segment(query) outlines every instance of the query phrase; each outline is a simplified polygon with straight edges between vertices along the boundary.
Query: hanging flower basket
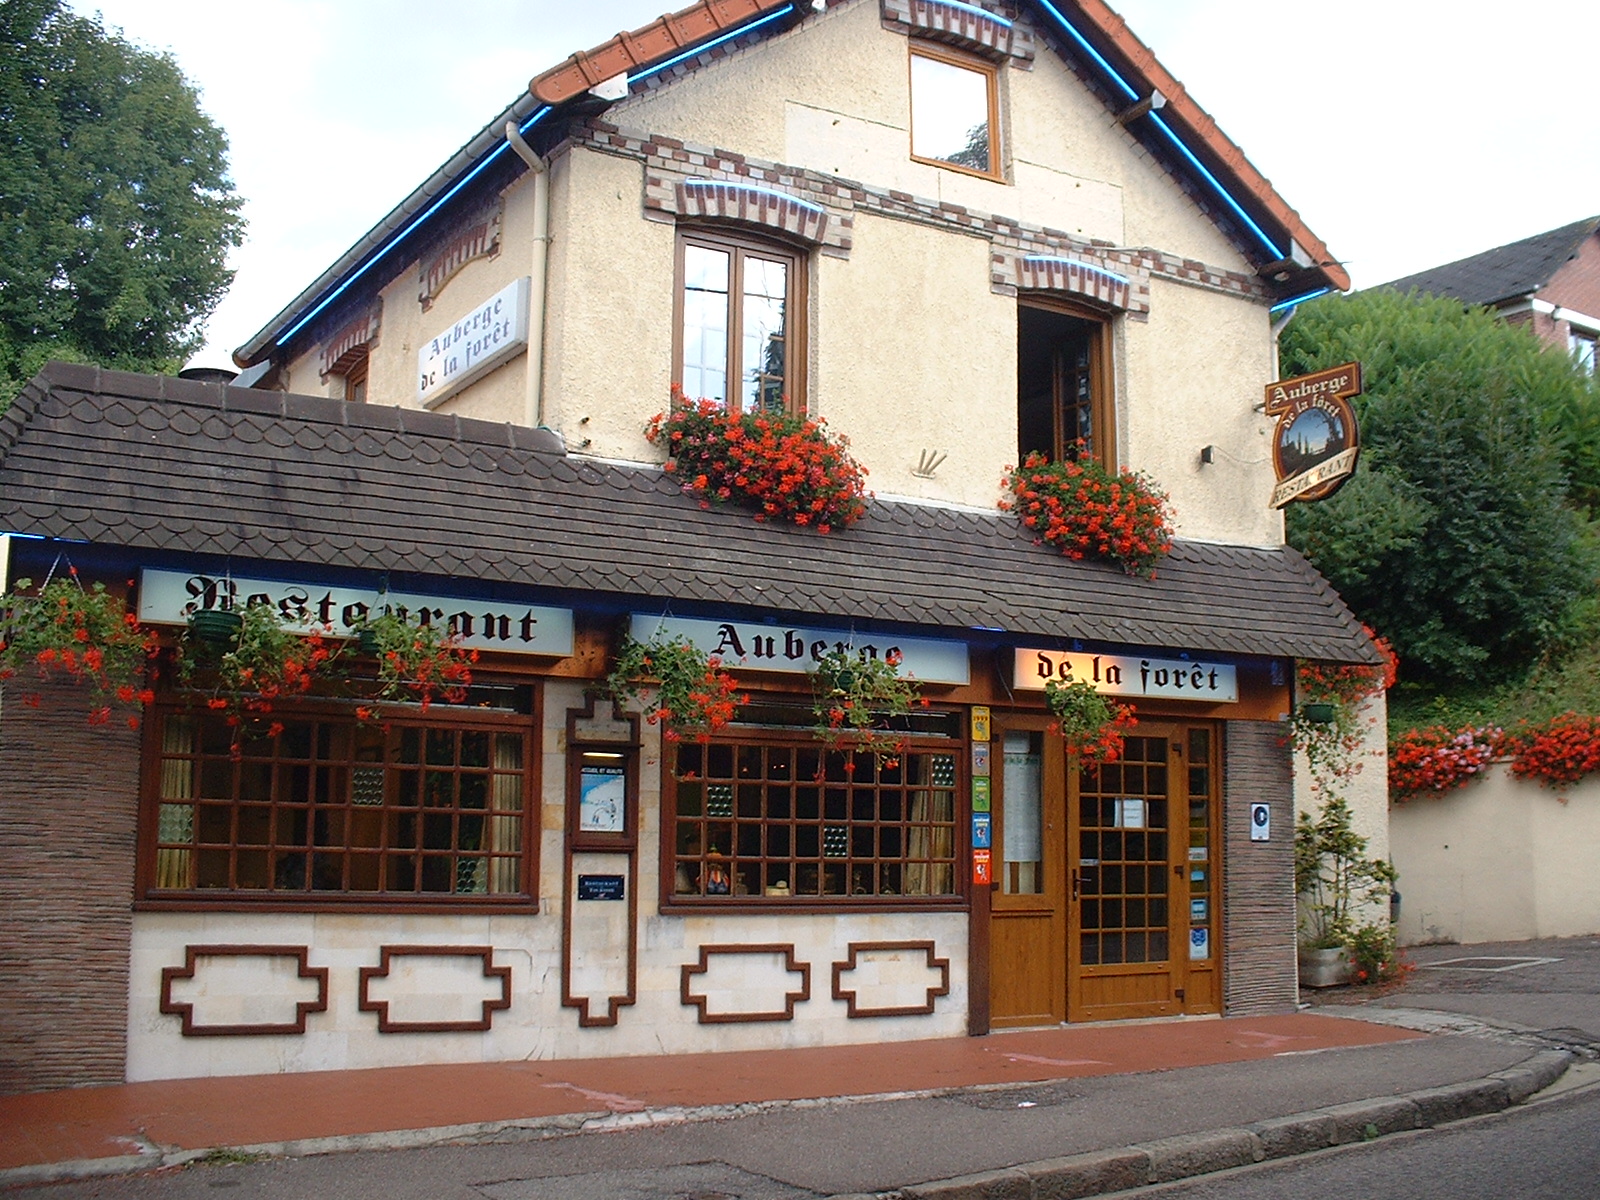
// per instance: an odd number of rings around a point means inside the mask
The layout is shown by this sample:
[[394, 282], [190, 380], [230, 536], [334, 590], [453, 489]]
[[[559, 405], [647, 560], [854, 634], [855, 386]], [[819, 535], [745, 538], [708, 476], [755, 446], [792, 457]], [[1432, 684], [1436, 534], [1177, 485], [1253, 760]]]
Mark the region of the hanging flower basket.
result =
[[1137, 724], [1132, 708], [1096, 691], [1092, 682], [1085, 680], [1050, 681], [1045, 686], [1047, 706], [1055, 718], [1049, 730], [1062, 738], [1069, 755], [1075, 755], [1080, 763], [1090, 764], [1111, 763], [1121, 756], [1125, 737]]
[[[732, 721], [739, 707], [747, 703], [749, 697], [738, 693], [732, 676], [721, 667], [721, 657], [703, 652], [685, 638], [658, 633], [646, 642], [626, 637], [606, 685], [619, 707], [628, 702], [639, 703], [649, 724], [661, 723], [665, 740], [676, 741], [686, 732], [704, 742]], [[646, 690], [654, 685], [653, 697], [646, 700]]]
[[657, 414], [646, 426], [646, 438], [667, 450], [666, 470], [682, 482], [683, 490], [701, 498], [703, 507], [726, 500], [755, 510], [756, 519], [785, 520], [826, 533], [852, 524], [866, 513], [865, 469], [848, 454], [848, 439], [829, 434], [823, 422], [786, 414], [762, 412], [732, 413], [711, 400], [688, 401], [674, 384], [669, 411]]
[[[187, 685], [208, 693], [206, 707], [226, 714], [227, 722], [236, 730], [235, 746], [248, 724], [271, 713], [279, 698], [308, 694], [319, 681], [336, 679], [339, 645], [325, 636], [325, 628], [302, 633], [289, 624], [275, 605], [258, 604], [222, 613], [212, 612], [207, 619], [196, 621], [192, 616], [180, 654], [180, 677]], [[276, 733], [276, 722], [268, 730]]]
[[816, 736], [829, 747], [860, 750], [886, 755], [904, 752], [906, 736], [883, 728], [890, 720], [907, 716], [914, 707], [927, 707], [918, 680], [900, 674], [900, 655], [891, 654], [882, 659], [865, 656], [851, 647], [837, 647], [824, 655], [810, 672]]
[[[155, 631], [144, 629], [122, 600], [97, 582], [85, 588], [77, 577], [76, 568], [70, 568], [65, 576], [50, 579], [34, 593], [30, 579], [18, 579], [16, 592], [0, 596], [0, 680], [29, 676], [45, 681], [64, 681], [87, 686], [91, 695], [90, 723], [108, 722], [114, 703], [135, 709], [127, 718], [130, 727], [138, 727], [138, 708], [154, 699], [144, 682], [147, 667], [157, 648]], [[23, 703], [37, 707], [41, 697], [24, 692]]]
[[229, 609], [199, 609], [189, 615], [188, 624], [190, 634], [199, 641], [213, 645], [230, 645], [237, 639], [243, 620], [239, 612]]
[[[377, 700], [419, 703], [425, 712], [434, 702], [459, 703], [465, 699], [472, 682], [472, 668], [479, 658], [479, 651], [464, 646], [460, 635], [443, 626], [414, 623], [390, 611], [382, 611], [356, 628], [356, 643], [361, 652], [376, 658], [378, 674]], [[371, 709], [360, 709], [362, 716], [374, 715]]]
[[1039, 542], [1056, 546], [1070, 558], [1100, 557], [1119, 563], [1127, 574], [1151, 578], [1170, 549], [1172, 537], [1167, 498], [1144, 475], [1125, 470], [1112, 474], [1079, 443], [1079, 455], [1069, 461], [1053, 461], [1041, 454], [1029, 453], [1020, 467], [1009, 470], [1001, 483], [1009, 495], [1000, 502], [1000, 509], [1013, 511]]

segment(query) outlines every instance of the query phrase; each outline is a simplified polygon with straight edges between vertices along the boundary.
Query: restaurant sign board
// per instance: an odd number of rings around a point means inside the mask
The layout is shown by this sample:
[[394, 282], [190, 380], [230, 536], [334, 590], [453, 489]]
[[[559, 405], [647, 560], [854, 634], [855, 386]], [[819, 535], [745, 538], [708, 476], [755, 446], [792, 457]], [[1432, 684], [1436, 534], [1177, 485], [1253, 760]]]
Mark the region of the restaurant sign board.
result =
[[1015, 651], [1013, 688], [1040, 690], [1052, 681], [1085, 680], [1093, 684], [1097, 692], [1109, 695], [1225, 703], [1238, 701], [1237, 671], [1233, 664], [1206, 661], [1019, 648]]
[[895, 654], [900, 658], [900, 675], [930, 684], [965, 684], [969, 682], [968, 652], [965, 643], [845, 630], [769, 624], [761, 621], [696, 619], [634, 613], [630, 621], [631, 637], [644, 642], [659, 634], [685, 638], [699, 650], [719, 656], [726, 667], [797, 673], [810, 671], [828, 652], [838, 649], [853, 650], [862, 657], [886, 659]]
[[1273, 461], [1278, 482], [1272, 493], [1271, 506], [1279, 509], [1294, 501], [1308, 502], [1328, 498], [1354, 473], [1359, 452], [1359, 434], [1351, 399], [1362, 393], [1362, 374], [1360, 362], [1351, 363], [1267, 385], [1265, 392], [1265, 413], [1278, 419], [1273, 435]]
[[572, 610], [500, 601], [369, 590], [145, 568], [140, 582], [138, 616], [143, 623], [184, 624], [193, 612], [208, 609], [238, 609], [259, 604], [275, 605], [289, 628], [303, 634], [322, 628], [335, 637], [350, 637], [366, 618], [387, 610], [420, 624], [442, 624], [461, 636], [462, 646], [488, 651], [566, 657], [574, 653]]

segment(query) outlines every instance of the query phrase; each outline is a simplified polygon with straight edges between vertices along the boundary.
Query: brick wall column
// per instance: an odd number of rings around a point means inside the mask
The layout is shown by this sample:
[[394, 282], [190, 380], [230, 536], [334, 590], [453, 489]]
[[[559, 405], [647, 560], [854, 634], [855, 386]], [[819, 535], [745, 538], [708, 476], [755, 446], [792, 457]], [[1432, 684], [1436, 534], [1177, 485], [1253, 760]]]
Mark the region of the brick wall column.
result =
[[[1226, 848], [1223, 915], [1226, 974], [1224, 1008], [1226, 1016], [1292, 1011], [1298, 1003], [1296, 909], [1293, 879], [1294, 804], [1292, 758], [1280, 723], [1235, 721], [1226, 725], [1223, 823]], [[1249, 808], [1258, 801], [1271, 805], [1271, 841], [1251, 842]]]
[[[87, 694], [72, 685], [18, 686], [13, 682], [0, 691], [0, 976], [0, 1095], [124, 1080], [140, 738], [117, 713], [107, 725], [89, 726]], [[23, 702], [23, 692], [40, 698], [37, 709]]]

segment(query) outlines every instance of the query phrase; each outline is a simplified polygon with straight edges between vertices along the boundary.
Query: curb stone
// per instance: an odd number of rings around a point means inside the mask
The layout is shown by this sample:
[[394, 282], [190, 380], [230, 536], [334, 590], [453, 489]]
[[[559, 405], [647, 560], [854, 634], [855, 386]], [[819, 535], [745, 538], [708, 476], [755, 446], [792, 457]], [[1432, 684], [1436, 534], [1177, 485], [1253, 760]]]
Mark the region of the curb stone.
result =
[[1476, 1080], [1333, 1106], [1254, 1123], [1242, 1128], [1224, 1128], [914, 1185], [894, 1191], [835, 1195], [828, 1200], [1077, 1200], [1311, 1152], [1406, 1131], [1429, 1128], [1514, 1107], [1559, 1079], [1575, 1056], [1568, 1051], [1544, 1051], [1515, 1067]]

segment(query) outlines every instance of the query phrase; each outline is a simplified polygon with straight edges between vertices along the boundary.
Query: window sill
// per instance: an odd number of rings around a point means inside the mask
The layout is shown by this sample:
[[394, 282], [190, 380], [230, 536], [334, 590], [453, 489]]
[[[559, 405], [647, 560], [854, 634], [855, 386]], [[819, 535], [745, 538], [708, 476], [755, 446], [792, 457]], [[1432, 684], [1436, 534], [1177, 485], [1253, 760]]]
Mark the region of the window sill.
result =
[[717, 900], [676, 898], [662, 901], [659, 910], [661, 916], [703, 916], [711, 914], [782, 916], [788, 915], [934, 912], [967, 912], [970, 906], [968, 898], [958, 896], [917, 899], [905, 897], [862, 897], [853, 899], [814, 897], [764, 898], [740, 897], [729, 900]]
[[133, 901], [134, 912], [207, 912], [313, 914], [347, 913], [365, 915], [393, 914], [452, 915], [539, 915], [539, 901], [530, 896], [477, 899], [406, 899], [332, 896], [289, 900], [278, 896], [249, 897], [224, 893], [213, 895], [185, 893], [146, 897]]

